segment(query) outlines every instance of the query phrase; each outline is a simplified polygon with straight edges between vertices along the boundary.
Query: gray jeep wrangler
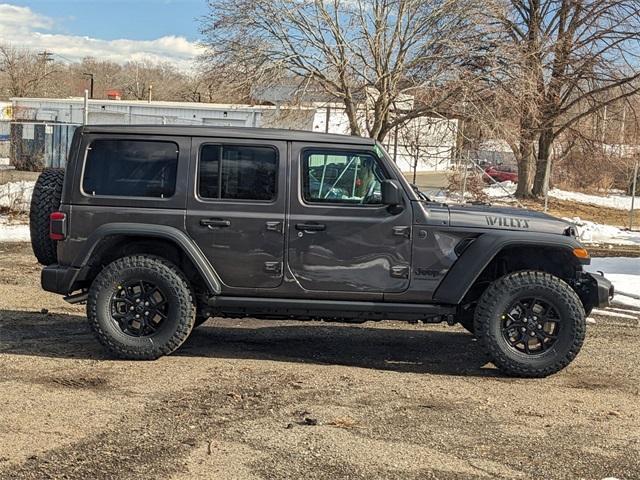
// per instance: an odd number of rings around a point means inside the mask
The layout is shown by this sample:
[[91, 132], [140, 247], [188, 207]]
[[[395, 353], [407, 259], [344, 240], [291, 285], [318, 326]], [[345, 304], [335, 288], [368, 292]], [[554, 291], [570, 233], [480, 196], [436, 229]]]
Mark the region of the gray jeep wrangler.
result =
[[583, 272], [590, 256], [577, 240], [573, 226], [545, 214], [518, 209], [473, 205], [449, 205], [433, 202], [408, 183], [380, 145], [371, 139], [285, 130], [164, 126], [88, 126], [76, 130], [65, 171], [48, 169], [38, 178], [31, 206], [31, 235], [34, 252], [44, 266], [41, 286], [73, 303], [86, 302], [88, 320], [99, 341], [119, 358], [154, 359], [177, 350], [196, 327], [210, 317], [313, 320], [351, 322], [391, 319], [419, 322], [458, 322], [478, 338], [493, 363], [508, 375], [543, 377], [561, 370], [578, 354], [585, 336], [585, 316], [594, 307], [608, 305], [614, 289], [604, 277]]

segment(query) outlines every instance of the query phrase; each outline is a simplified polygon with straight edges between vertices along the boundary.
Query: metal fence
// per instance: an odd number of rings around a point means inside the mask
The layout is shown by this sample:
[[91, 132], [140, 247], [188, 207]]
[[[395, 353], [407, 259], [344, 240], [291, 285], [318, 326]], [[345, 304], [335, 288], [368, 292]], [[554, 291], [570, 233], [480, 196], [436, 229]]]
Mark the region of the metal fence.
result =
[[34, 122], [0, 122], [0, 158], [4, 149], [10, 159], [10, 163], [18, 169], [25, 170], [39, 170], [46, 167], [58, 167], [62, 168], [66, 165], [66, 161], [74, 131], [79, 125], [72, 124]]
[[10, 158], [10, 123], [7, 121], [0, 121], [0, 159], [3, 159], [2, 164], [6, 163], [4, 160]]

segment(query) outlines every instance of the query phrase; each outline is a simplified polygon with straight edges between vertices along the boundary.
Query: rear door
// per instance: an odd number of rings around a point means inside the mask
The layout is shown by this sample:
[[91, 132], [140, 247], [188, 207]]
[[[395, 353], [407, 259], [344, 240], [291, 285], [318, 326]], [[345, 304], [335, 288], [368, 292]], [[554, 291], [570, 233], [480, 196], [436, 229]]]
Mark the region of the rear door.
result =
[[192, 143], [193, 160], [190, 177], [193, 182], [188, 201], [187, 218], [187, 230], [208, 258], [226, 287], [260, 289], [277, 287], [281, 284], [283, 276], [285, 205], [286, 190], [285, 177], [287, 154], [287, 142], [278, 142], [251, 140], [231, 140], [219, 138], [193, 138]]
[[393, 172], [388, 172], [375, 152], [361, 147], [314, 145], [294, 143], [292, 149], [292, 191], [290, 208], [288, 260], [290, 269], [298, 282], [306, 290], [330, 292], [363, 292], [380, 294], [405, 291], [409, 285], [411, 257], [411, 232], [412, 216], [410, 202], [406, 198], [404, 207], [400, 212], [381, 204], [380, 181], [386, 178], [395, 178]]

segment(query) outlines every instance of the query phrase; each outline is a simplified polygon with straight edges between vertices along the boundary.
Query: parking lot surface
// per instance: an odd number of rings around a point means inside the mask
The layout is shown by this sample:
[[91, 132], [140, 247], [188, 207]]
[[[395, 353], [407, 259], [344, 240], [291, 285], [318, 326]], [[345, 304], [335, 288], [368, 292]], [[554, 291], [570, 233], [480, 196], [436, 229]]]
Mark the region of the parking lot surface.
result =
[[393, 321], [358, 325], [246, 320], [211, 320], [197, 330], [176, 354], [153, 362], [118, 361], [109, 357], [90, 333], [82, 306], [72, 306], [39, 288], [39, 268], [27, 244], [0, 244], [0, 479], [276, 479], [441, 479], [528, 478], [640, 479], [640, 329], [634, 316], [610, 314], [590, 323], [586, 343], [578, 358], [565, 371], [544, 380], [507, 379], [486, 363], [472, 336], [458, 327], [411, 325]]

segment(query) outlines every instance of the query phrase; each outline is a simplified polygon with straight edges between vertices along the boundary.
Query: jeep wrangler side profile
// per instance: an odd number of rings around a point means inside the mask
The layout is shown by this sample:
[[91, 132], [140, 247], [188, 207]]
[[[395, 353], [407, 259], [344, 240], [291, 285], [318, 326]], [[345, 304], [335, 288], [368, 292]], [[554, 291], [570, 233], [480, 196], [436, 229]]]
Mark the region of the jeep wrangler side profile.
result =
[[389, 319], [460, 324], [473, 333], [498, 368], [510, 375], [539, 378], [561, 370], [578, 354], [585, 336], [585, 316], [593, 307], [608, 305], [614, 289], [604, 277], [583, 272], [590, 256], [577, 240], [572, 225], [547, 215], [520, 209], [473, 205], [450, 205], [433, 202], [408, 183], [381, 146], [372, 139], [286, 130], [165, 126], [85, 126], [76, 131], [65, 170], [47, 170], [38, 178], [31, 206], [31, 234], [34, 253], [44, 266], [41, 286], [73, 303], [86, 302], [88, 320], [99, 341], [119, 358], [154, 359], [177, 350], [196, 326], [210, 317], [313, 320], [355, 322]]

